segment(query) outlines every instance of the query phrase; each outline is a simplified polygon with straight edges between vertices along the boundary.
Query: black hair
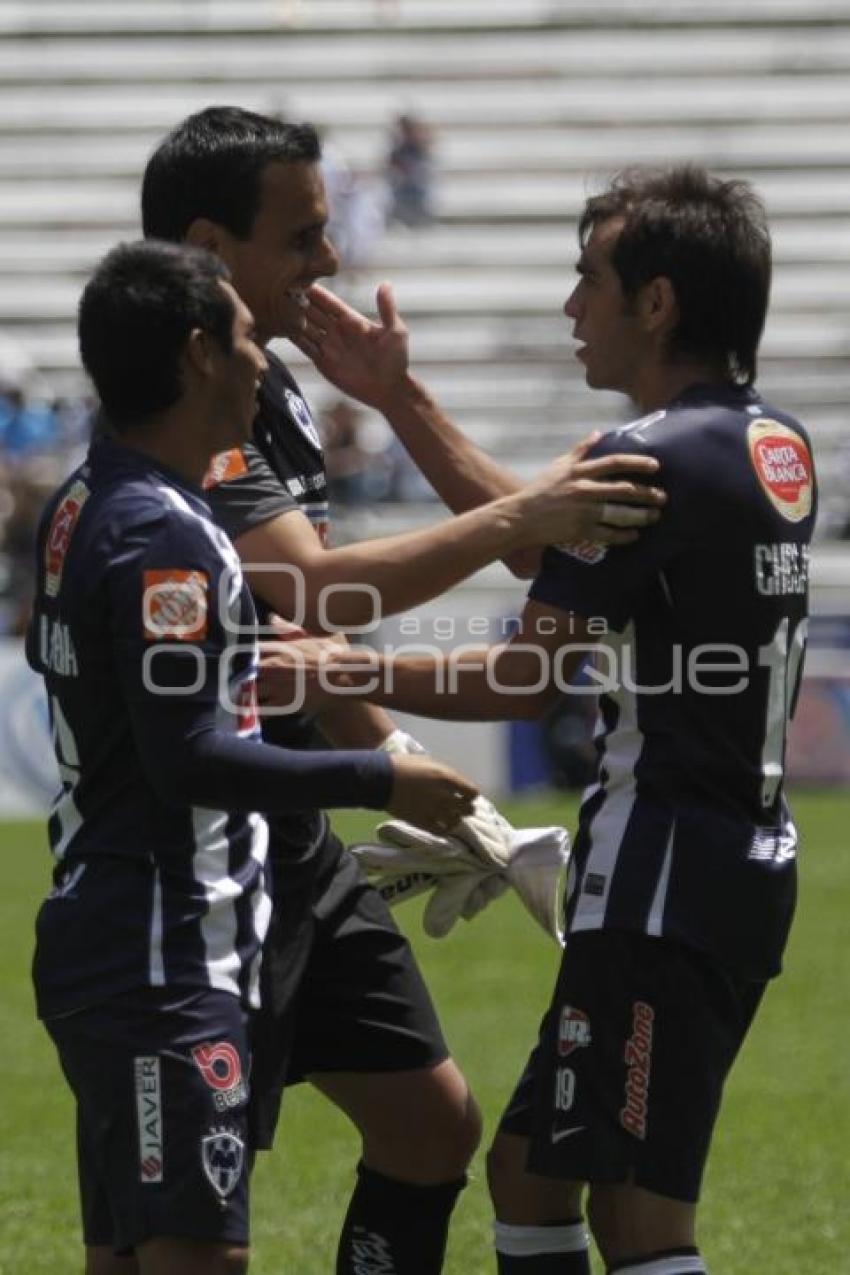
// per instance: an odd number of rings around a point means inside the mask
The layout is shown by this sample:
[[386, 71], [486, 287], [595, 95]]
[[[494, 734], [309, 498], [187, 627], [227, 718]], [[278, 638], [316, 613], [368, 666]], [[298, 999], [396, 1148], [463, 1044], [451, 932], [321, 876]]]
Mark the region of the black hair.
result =
[[716, 179], [697, 166], [679, 166], [664, 170], [629, 169], [618, 175], [607, 191], [588, 200], [579, 223], [579, 241], [584, 246], [595, 225], [619, 216], [625, 221], [610, 256], [627, 299], [632, 300], [643, 285], [660, 275], [668, 278], [674, 289], [680, 318], [668, 344], [671, 359], [685, 354], [724, 363], [731, 382], [749, 385], [755, 380], [758, 348], [765, 321], [771, 283], [771, 243], [763, 204], [747, 182]]
[[219, 224], [241, 240], [249, 237], [261, 202], [261, 175], [270, 162], [318, 162], [322, 153], [316, 129], [307, 123], [290, 123], [235, 107], [214, 105], [186, 118], [161, 142], [148, 161], [141, 186], [143, 235], [178, 242], [184, 238], [193, 220], [203, 217]]
[[226, 352], [232, 349], [234, 305], [220, 283], [230, 277], [226, 268], [215, 256], [201, 249], [150, 240], [118, 245], [101, 261], [82, 293], [78, 311], [78, 336], [82, 362], [94, 384], [111, 427], [119, 433], [172, 406], [182, 394], [180, 359], [193, 329], [207, 330]]

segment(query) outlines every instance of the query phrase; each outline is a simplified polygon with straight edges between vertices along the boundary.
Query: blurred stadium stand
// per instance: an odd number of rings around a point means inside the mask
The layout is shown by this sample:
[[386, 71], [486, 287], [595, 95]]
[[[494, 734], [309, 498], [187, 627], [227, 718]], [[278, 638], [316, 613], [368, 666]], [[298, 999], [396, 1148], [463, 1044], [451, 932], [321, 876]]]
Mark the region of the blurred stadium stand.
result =
[[[310, 119], [329, 130], [336, 149], [359, 171], [379, 169], [387, 124], [400, 108], [420, 114], [438, 129], [438, 225], [418, 234], [392, 229], [378, 246], [371, 267], [341, 287], [358, 304], [369, 305], [377, 279], [391, 277], [413, 333], [415, 363], [462, 425], [508, 462], [529, 471], [594, 425], [622, 418], [621, 398], [587, 392], [570, 352], [561, 306], [572, 284], [575, 215], [588, 191], [625, 163], [691, 160], [754, 180], [766, 198], [775, 233], [777, 266], [772, 314], [764, 345], [760, 383], [765, 393], [806, 420], [817, 439], [824, 494], [823, 534], [846, 532], [850, 459], [845, 429], [850, 378], [850, 0], [766, 0], [657, 3], [645, 0], [254, 0], [155, 0], [117, 5], [110, 0], [0, 2], [0, 326], [60, 394], [80, 389], [72, 321], [80, 285], [91, 264], [115, 239], [136, 235], [140, 169], [156, 140], [185, 113], [218, 100]], [[296, 355], [307, 392], [327, 397]]]

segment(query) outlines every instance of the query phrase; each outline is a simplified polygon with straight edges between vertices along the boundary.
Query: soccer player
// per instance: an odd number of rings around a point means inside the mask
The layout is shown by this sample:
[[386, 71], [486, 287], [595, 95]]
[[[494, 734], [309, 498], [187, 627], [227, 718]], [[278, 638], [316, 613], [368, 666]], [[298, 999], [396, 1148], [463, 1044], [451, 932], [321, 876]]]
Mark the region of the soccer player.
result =
[[[794, 907], [796, 834], [783, 793], [786, 732], [799, 684], [806, 637], [808, 563], [817, 492], [809, 442], [800, 423], [762, 399], [753, 383], [770, 287], [771, 247], [762, 205], [748, 185], [686, 167], [657, 172], [629, 171], [586, 204], [579, 225], [578, 282], [565, 306], [589, 387], [628, 394], [638, 418], [602, 438], [597, 453], [627, 450], [657, 458], [669, 501], [665, 517], [636, 543], [614, 553], [597, 544], [548, 549], [511, 642], [457, 656], [455, 691], [438, 691], [433, 661], [401, 657], [393, 663], [393, 693], [380, 684], [381, 661], [350, 652], [335, 678], [348, 687], [371, 682], [370, 699], [418, 713], [472, 720], [535, 715], [563, 691], [589, 650], [600, 697], [598, 778], [582, 802], [567, 902], [568, 941], [549, 1012], [488, 1156], [501, 1275], [587, 1275], [590, 1269], [582, 1213], [585, 1190], [590, 1225], [609, 1272], [621, 1275], [696, 1275], [706, 1269], [696, 1245], [695, 1206], [724, 1082], [769, 980], [778, 974]], [[443, 425], [403, 369], [401, 329], [390, 313], [375, 327], [329, 297], [319, 297], [326, 364], [344, 344], [348, 379], [357, 348], [362, 386], [397, 419], [419, 416], [436, 450]], [[452, 430], [450, 443], [471, 473], [475, 450]], [[395, 347], [391, 358], [377, 359], [376, 338]]]
[[[436, 1275], [442, 1266], [448, 1220], [480, 1133], [480, 1120], [465, 1080], [446, 1049], [431, 1002], [406, 941], [313, 802], [299, 812], [271, 820], [275, 913], [264, 959], [265, 1006], [258, 1029], [255, 1090], [269, 1095], [257, 1108], [257, 1145], [270, 1146], [283, 1086], [307, 1078], [351, 1119], [363, 1138], [362, 1160], [339, 1244], [338, 1273], [353, 1275], [372, 1259], [403, 1275]], [[263, 618], [270, 610], [308, 626], [361, 625], [375, 619], [375, 596], [385, 613], [402, 610], [440, 593], [484, 564], [503, 555], [515, 562], [548, 538], [569, 540], [592, 532], [617, 544], [633, 541], [636, 527], [654, 520], [661, 495], [630, 479], [650, 477], [657, 465], [646, 458], [607, 458], [588, 464], [575, 457], [543, 481], [521, 491], [510, 481], [501, 500], [421, 532], [327, 550], [328, 506], [321, 446], [308, 408], [284, 363], [269, 352], [252, 442], [219, 455], [207, 479], [207, 496], [217, 520], [235, 542]], [[335, 273], [336, 255], [325, 234], [327, 215], [316, 134], [309, 126], [288, 125], [237, 108], [213, 107], [183, 121], [159, 146], [146, 166], [141, 199], [145, 235], [200, 245], [228, 263], [234, 285], [255, 316], [259, 343], [281, 336], [299, 340], [306, 330], [306, 291], [317, 278]], [[410, 747], [385, 714], [365, 706], [332, 704], [320, 720], [322, 732], [338, 746]], [[264, 736], [275, 743], [300, 744], [312, 731], [305, 717], [293, 716], [264, 721]], [[650, 507], [625, 509], [625, 528], [601, 526], [617, 515], [610, 502], [632, 500]]]
[[266, 362], [253, 337], [253, 321], [218, 259], [198, 249], [146, 242], [118, 248], [103, 261], [84, 291], [79, 312], [79, 347], [113, 429], [50, 500], [39, 525], [38, 590], [26, 648], [30, 663], [45, 679], [62, 788], [48, 830], [56, 864], [53, 889], [38, 913], [34, 977], [38, 1007], [77, 1102], [78, 1159], [88, 1275], [124, 1268], [150, 1275], [228, 1275], [247, 1269], [248, 1243], [246, 1134], [249, 1062], [245, 1015], [256, 1005], [260, 948], [271, 910], [264, 874], [269, 829], [257, 810], [291, 811], [312, 803], [404, 808], [410, 817], [446, 826], [470, 809], [475, 789], [455, 771], [429, 760], [375, 752], [289, 752], [259, 742], [256, 715], [254, 609], [232, 544], [211, 519], [200, 485], [213, 455], [248, 438]]

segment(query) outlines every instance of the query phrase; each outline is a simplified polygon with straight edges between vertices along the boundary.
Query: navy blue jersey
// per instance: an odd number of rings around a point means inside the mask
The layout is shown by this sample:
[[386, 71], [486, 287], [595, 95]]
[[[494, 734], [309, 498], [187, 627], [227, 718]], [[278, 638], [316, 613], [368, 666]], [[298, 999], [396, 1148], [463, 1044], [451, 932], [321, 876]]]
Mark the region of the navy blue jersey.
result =
[[105, 437], [93, 446], [88, 460], [51, 499], [42, 518], [38, 543], [38, 591], [27, 644], [29, 662], [45, 679], [62, 789], [49, 820], [50, 842], [57, 861], [53, 891], [39, 913], [35, 974], [39, 1011], [49, 1017], [144, 986], [213, 987], [255, 1004], [259, 949], [271, 909], [263, 877], [269, 830], [256, 810], [297, 808], [320, 799], [331, 804], [386, 804], [390, 775], [371, 754], [340, 754], [328, 759], [269, 748], [259, 742], [254, 687], [256, 660], [253, 607], [233, 545], [212, 520], [201, 492], [144, 456]]
[[570, 930], [630, 928], [688, 943], [757, 978], [776, 974], [794, 907], [796, 835], [782, 792], [787, 724], [796, 698], [806, 640], [809, 551], [817, 494], [809, 442], [799, 423], [760, 400], [755, 391], [697, 386], [660, 411], [606, 435], [595, 450], [600, 454], [627, 451], [656, 456], [669, 502], [662, 519], [629, 548], [607, 551], [596, 545], [549, 548], [530, 596], [543, 604], [580, 613], [599, 640], [589, 674], [601, 693], [598, 730], [599, 778], [583, 800], [568, 905]]

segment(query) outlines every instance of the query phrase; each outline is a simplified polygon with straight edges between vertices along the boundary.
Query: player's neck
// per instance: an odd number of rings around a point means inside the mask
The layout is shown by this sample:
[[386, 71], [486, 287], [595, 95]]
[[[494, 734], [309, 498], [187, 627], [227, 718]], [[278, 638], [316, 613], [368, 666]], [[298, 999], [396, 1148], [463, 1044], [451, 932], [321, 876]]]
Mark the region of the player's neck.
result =
[[192, 486], [201, 487], [212, 457], [219, 448], [210, 449], [209, 436], [202, 423], [183, 407], [179, 406], [150, 418], [138, 429], [127, 433], [122, 440], [127, 446], [177, 474]]
[[690, 387], [696, 384], [726, 386], [730, 383], [728, 373], [716, 363], [696, 360], [651, 365], [641, 370], [631, 396], [640, 414], [644, 415], [665, 407]]

